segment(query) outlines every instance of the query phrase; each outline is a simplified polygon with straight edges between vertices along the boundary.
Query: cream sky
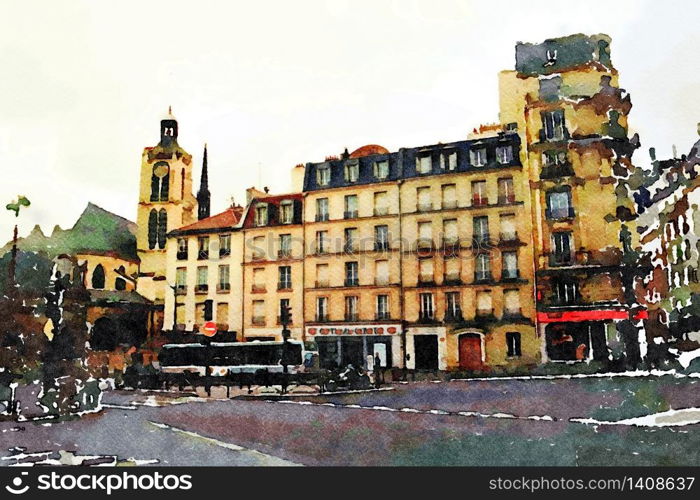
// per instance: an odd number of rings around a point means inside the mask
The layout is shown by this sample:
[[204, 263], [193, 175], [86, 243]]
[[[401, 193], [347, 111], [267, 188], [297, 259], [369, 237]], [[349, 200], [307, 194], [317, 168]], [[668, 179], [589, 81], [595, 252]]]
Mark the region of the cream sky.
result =
[[[141, 148], [157, 144], [160, 118], [171, 104], [180, 126], [180, 144], [195, 157], [198, 180], [203, 144], [208, 141], [212, 211], [224, 209], [232, 195], [242, 203], [246, 186], [268, 185], [274, 193], [290, 190], [289, 171], [294, 164], [322, 160], [325, 156], [373, 142], [395, 149], [463, 139], [474, 126], [498, 119], [497, 72], [513, 68], [515, 41], [534, 41], [574, 33], [606, 33], [612, 36], [612, 61], [621, 73], [621, 85], [632, 94], [631, 126], [641, 134], [642, 149], [635, 157], [638, 164], [648, 163], [648, 147], [655, 146], [661, 157], [670, 155], [672, 143], [685, 153], [697, 138], [696, 125], [700, 118], [700, 28], [700, 2], [590, 1], [439, 1], [398, 0], [238, 1], [0, 1], [0, 163], [5, 180], [0, 185], [0, 200], [3, 205], [22, 193], [34, 203], [20, 218], [21, 235], [38, 223], [48, 234], [56, 223], [69, 228], [89, 201], [135, 220]], [[0, 235], [10, 235], [13, 213], [0, 211]]]

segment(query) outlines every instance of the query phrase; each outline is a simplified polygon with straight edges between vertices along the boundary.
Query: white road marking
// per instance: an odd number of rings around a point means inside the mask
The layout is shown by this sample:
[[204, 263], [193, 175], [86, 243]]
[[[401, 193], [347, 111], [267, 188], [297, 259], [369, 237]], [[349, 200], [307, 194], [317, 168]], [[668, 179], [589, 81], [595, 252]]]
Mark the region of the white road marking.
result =
[[302, 464], [296, 463], [270, 455], [264, 453], [254, 449], [247, 448], [231, 443], [226, 442], [213, 438], [201, 435], [195, 432], [182, 429], [165, 424], [151, 421], [147, 421], [156, 427], [185, 435], [210, 444], [234, 451], [243, 452], [258, 455], [262, 458], [275, 462], [273, 465], [280, 465], [301, 466]]
[[322, 406], [346, 409], [392, 412], [448, 416], [476, 417], [481, 418], [515, 419], [543, 421], [557, 421], [556, 418], [548, 415], [538, 416], [538, 415], [522, 417], [510, 414], [502, 413], [495, 413], [491, 414], [478, 412], [466, 411], [450, 411], [439, 409], [420, 409], [404, 407], [398, 409], [384, 406], [363, 406], [355, 404], [319, 403], [307, 401], [277, 400], [279, 401], [268, 400], [265, 402], [273, 404], [286, 404]]
[[685, 408], [683, 409], [671, 410], [638, 417], [630, 418], [617, 421], [605, 421], [588, 418], [572, 418], [568, 420], [571, 422], [580, 423], [590, 425], [617, 425], [643, 427], [667, 427], [692, 425], [700, 423], [700, 408]]

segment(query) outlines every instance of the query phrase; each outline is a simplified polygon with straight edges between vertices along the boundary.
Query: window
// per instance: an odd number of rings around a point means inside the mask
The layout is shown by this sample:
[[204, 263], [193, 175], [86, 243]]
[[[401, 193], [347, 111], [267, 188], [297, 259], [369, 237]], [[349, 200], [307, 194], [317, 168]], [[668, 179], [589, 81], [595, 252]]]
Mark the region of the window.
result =
[[287, 200], [280, 203], [281, 221], [282, 224], [290, 224], [293, 222], [293, 218], [294, 208], [292, 200]]
[[448, 184], [442, 186], [442, 209], [451, 209], [457, 207], [456, 184]]
[[434, 299], [432, 293], [421, 293], [419, 297], [420, 299], [420, 319], [424, 321], [430, 321], [434, 320]]
[[252, 239], [251, 249], [252, 251], [252, 260], [260, 260], [266, 257], [265, 245], [265, 236], [257, 236]]
[[552, 264], [557, 265], [569, 264], [572, 260], [572, 241], [570, 232], [556, 232], [552, 234]]
[[550, 141], [557, 141], [565, 139], [565, 130], [564, 111], [560, 109], [557, 110], [549, 111], [545, 111], [541, 113], [543, 127], [544, 139]]
[[265, 279], [265, 268], [253, 268], [253, 277], [252, 292], [266, 292]]
[[155, 210], [157, 209], [152, 209], [149, 214], [148, 227], [148, 239], [149, 249], [164, 249], [166, 244], [167, 224], [167, 213], [165, 209]]
[[328, 264], [316, 264], [316, 287], [325, 287], [329, 286], [328, 273]]
[[471, 183], [472, 191], [472, 204], [475, 206], [483, 206], [488, 204], [488, 199], [486, 187], [486, 181], [475, 181]]
[[498, 204], [511, 204], [515, 202], [515, 196], [512, 178], [502, 178], [498, 180]]
[[282, 324], [286, 321], [287, 324], [291, 324], [292, 317], [290, 308], [290, 299], [284, 298], [279, 300], [279, 308], [278, 323]]
[[488, 216], [473, 217], [473, 242], [474, 246], [483, 246], [489, 244], [489, 229]]
[[252, 324], [260, 326], [265, 324], [265, 304], [264, 300], [255, 300], [252, 304]]
[[345, 205], [344, 217], [345, 219], [352, 218], [356, 218], [358, 215], [358, 202], [357, 195], [346, 195], [344, 199], [344, 207]]
[[489, 281], [491, 278], [490, 257], [489, 254], [483, 253], [477, 255], [476, 264], [475, 280], [481, 282], [485, 281]]
[[457, 219], [444, 219], [443, 222], [443, 242], [444, 246], [454, 246], [459, 242], [458, 238], [458, 234]]
[[208, 291], [208, 266], [198, 266], [197, 269], [197, 279], [195, 291], [199, 293]]
[[328, 198], [320, 198], [316, 200], [316, 221], [329, 221], [328, 202]]
[[261, 203], [256, 206], [255, 213], [255, 226], [264, 226], [268, 224], [268, 208], [267, 204]]
[[359, 163], [355, 160], [351, 160], [346, 163], [344, 170], [344, 177], [346, 182], [351, 183], [357, 182], [359, 178]]
[[517, 279], [519, 275], [517, 259], [517, 253], [513, 251], [507, 252], [502, 252], [502, 279]]
[[544, 166], [549, 167], [562, 167], [568, 164], [568, 159], [566, 151], [545, 151], [542, 155], [542, 162]]
[[219, 235], [219, 257], [229, 256], [231, 252], [231, 237], [230, 233], [225, 235]]
[[327, 297], [317, 297], [316, 304], [316, 321], [322, 322], [328, 320], [328, 301]]
[[331, 176], [330, 165], [320, 165], [317, 170], [317, 184], [320, 186], [325, 186], [329, 185]]
[[188, 240], [185, 238], [177, 238], [177, 260], [187, 260], [188, 256]]
[[345, 296], [345, 321], [358, 321], [358, 296]]
[[383, 180], [389, 178], [389, 164], [388, 160], [383, 160], [374, 162], [373, 169], [375, 178], [379, 180]]
[[447, 152], [440, 156], [441, 165], [441, 169], [445, 169], [449, 171], [454, 171], [457, 166], [457, 151], [453, 152]]
[[445, 258], [444, 263], [445, 266], [444, 271], [444, 282], [447, 284], [458, 284], [461, 280], [461, 259], [456, 256], [452, 256], [454, 257]]
[[508, 357], [521, 357], [521, 334], [518, 332], [506, 332], [506, 336], [507, 354]]
[[280, 266], [278, 269], [278, 277], [279, 275], [278, 284], [278, 290], [284, 290], [292, 288], [291, 270], [291, 266]]
[[388, 197], [387, 192], [378, 192], [374, 193], [374, 215], [379, 216], [388, 214]]
[[347, 253], [351, 253], [358, 250], [356, 245], [357, 239], [357, 228], [344, 228], [344, 236], [343, 251]]
[[100, 263], [94, 268], [92, 276], [91, 283], [93, 289], [105, 289], [105, 273], [104, 268]]
[[380, 251], [388, 250], [389, 244], [388, 225], [378, 225], [374, 228], [375, 230], [375, 250]]
[[481, 291], [477, 293], [477, 316], [489, 316], [493, 314], [491, 293], [488, 291]]
[[328, 252], [328, 231], [316, 231], [316, 254], [322, 254]]
[[487, 162], [486, 148], [475, 148], [470, 150], [470, 159], [471, 165], [477, 167], [482, 166], [486, 166]]
[[212, 321], [213, 319], [213, 300], [205, 300], [203, 305], [204, 307], [203, 321]]
[[446, 312], [445, 316], [446, 320], [462, 320], [462, 315], [460, 303], [460, 292], [448, 292], [445, 294], [446, 308]]
[[377, 295], [376, 302], [376, 320], [385, 320], [390, 318], [389, 309], [389, 295]]
[[563, 189], [547, 192], [547, 216], [551, 219], [560, 219], [572, 217], [575, 215], [571, 201], [571, 191], [568, 186]]
[[205, 260], [209, 258], [209, 236], [202, 236], [198, 238], [198, 260]]
[[279, 246], [278, 257], [287, 257], [291, 256], [291, 234], [279, 234]]
[[432, 209], [431, 193], [430, 187], [421, 187], [417, 189], [417, 211], [428, 211]]
[[126, 280], [118, 276], [115, 280], [115, 290], [122, 291], [126, 290]]
[[496, 154], [498, 163], [503, 164], [508, 164], [512, 162], [513, 158], [513, 150], [511, 145], [504, 145], [496, 147]]
[[434, 283], [434, 267], [432, 258], [424, 258], [419, 260], [419, 283]]
[[230, 291], [231, 288], [230, 283], [230, 265], [218, 265], [218, 291]]
[[154, 166], [152, 171], [151, 188], [151, 194], [150, 201], [155, 202], [163, 202], [168, 201], [169, 181], [169, 175], [170, 171], [167, 162], [157, 162]]
[[520, 316], [521, 312], [520, 303], [520, 294], [518, 290], [505, 290], [504, 293], [504, 307], [506, 316]]
[[345, 263], [345, 286], [358, 286], [359, 284], [358, 266], [358, 262], [354, 261]]
[[177, 294], [182, 294], [186, 293], [187, 285], [187, 272], [186, 268], [182, 267], [183, 268], [177, 268], [176, 271], [175, 286]]
[[554, 298], [557, 303], [562, 305], [575, 303], [580, 299], [578, 283], [576, 281], [565, 279], [559, 279], [554, 281], [553, 285], [554, 291]]
[[418, 222], [418, 248], [431, 248], [433, 243], [432, 230], [432, 222], [428, 221]]
[[511, 214], [504, 214], [499, 217], [500, 233], [500, 240], [503, 242], [511, 242], [517, 240], [517, 232], [516, 228], [515, 215]]
[[389, 266], [387, 260], [376, 260], [375, 263], [375, 285], [387, 285], [389, 282]]
[[426, 174], [431, 172], [432, 168], [432, 159], [430, 155], [423, 156], [416, 156], [416, 171], [420, 174]]

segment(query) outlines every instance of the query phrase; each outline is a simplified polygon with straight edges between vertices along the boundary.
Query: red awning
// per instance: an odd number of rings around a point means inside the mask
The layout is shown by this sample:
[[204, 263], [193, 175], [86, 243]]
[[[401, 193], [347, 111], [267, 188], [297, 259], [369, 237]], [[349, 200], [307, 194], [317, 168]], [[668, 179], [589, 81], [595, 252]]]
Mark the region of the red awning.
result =
[[[624, 320], [629, 318], [629, 314], [628, 310], [612, 309], [606, 310], [575, 310], [556, 312], [537, 312], [537, 318], [538, 322], [543, 323], [570, 322], [597, 321], [614, 320]], [[648, 319], [648, 310], [641, 310], [634, 314], [633, 320]]]

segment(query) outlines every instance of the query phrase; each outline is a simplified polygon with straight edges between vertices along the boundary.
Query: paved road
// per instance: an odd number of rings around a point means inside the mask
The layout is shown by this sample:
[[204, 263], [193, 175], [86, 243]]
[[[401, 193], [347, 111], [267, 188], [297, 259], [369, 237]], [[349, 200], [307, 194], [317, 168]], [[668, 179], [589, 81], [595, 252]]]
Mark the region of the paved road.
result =
[[0, 423], [0, 455], [6, 458], [12, 445], [27, 448], [26, 453], [62, 449], [85, 455], [99, 454], [116, 455], [121, 459], [155, 460], [164, 465], [496, 465], [700, 465], [700, 425], [663, 428], [623, 426], [594, 426], [571, 422], [572, 417], [614, 421], [651, 414], [673, 408], [700, 407], [699, 379], [663, 379], [609, 379], [422, 383], [393, 386], [392, 390], [356, 394], [295, 397], [288, 401], [242, 400], [209, 400], [117, 391], [106, 394], [104, 400], [109, 406], [102, 414], [47, 426], [23, 423], [24, 431], [10, 431], [17, 424]]

